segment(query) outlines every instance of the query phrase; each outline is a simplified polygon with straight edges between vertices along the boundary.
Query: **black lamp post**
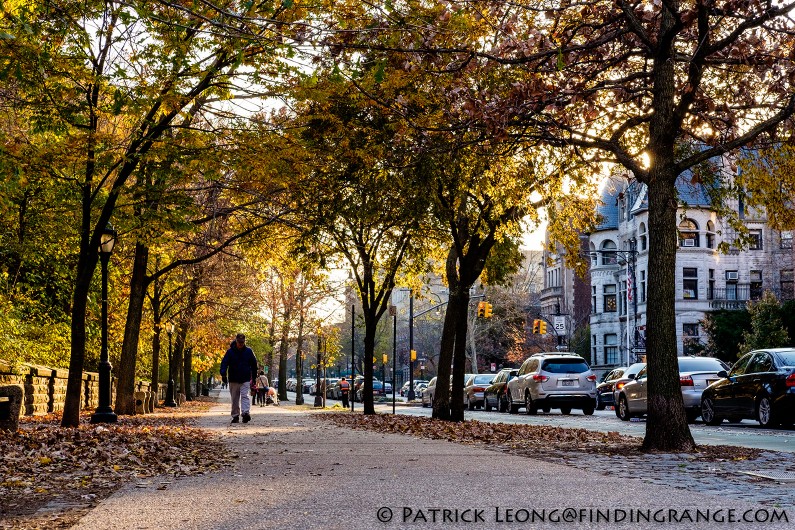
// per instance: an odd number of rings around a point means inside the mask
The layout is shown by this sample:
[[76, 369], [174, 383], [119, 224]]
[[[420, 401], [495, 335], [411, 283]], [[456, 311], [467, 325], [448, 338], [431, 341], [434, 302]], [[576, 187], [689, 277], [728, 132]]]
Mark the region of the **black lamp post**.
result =
[[314, 403], [314, 407], [323, 407], [323, 402], [321, 394], [320, 381], [321, 350], [322, 342], [322, 338], [320, 334], [318, 334], [318, 338], [316, 358], [316, 390]]
[[168, 379], [166, 397], [164, 404], [167, 407], [176, 407], [177, 403], [175, 402], [173, 373], [172, 362], [172, 337], [175, 327], [173, 322], [169, 322], [166, 328], [169, 340], [169, 362]]
[[108, 356], [108, 295], [107, 291], [108, 277], [108, 262], [116, 240], [117, 233], [109, 222], [102, 232], [99, 249], [99, 255], [101, 263], [101, 345], [100, 360], [98, 368], [99, 378], [99, 401], [97, 409], [90, 419], [91, 423], [112, 423], [117, 421], [117, 416], [111, 408], [111, 366]]
[[412, 401], [415, 399], [415, 395], [413, 379], [414, 361], [415, 353], [413, 347], [413, 323], [414, 319], [413, 308], [413, 291], [410, 291], [409, 310], [409, 364], [409, 387], [407, 399], [408, 401]]

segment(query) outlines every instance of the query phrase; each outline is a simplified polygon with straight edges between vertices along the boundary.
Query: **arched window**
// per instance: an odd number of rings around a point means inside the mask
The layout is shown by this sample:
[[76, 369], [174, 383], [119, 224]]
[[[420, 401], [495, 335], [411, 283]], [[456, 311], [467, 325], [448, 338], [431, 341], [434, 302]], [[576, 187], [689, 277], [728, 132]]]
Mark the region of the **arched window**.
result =
[[684, 219], [679, 225], [679, 243], [680, 247], [686, 247], [691, 248], [700, 246], [699, 239], [698, 225], [693, 219]]
[[617, 263], [617, 253], [615, 252], [617, 249], [616, 243], [611, 240], [605, 240], [602, 244], [600, 249], [602, 254], [602, 265], [613, 265]]
[[706, 247], [711, 249], [715, 249], [715, 228], [714, 224], [711, 220], [706, 223]]
[[647, 250], [647, 242], [646, 227], [645, 223], [640, 223], [639, 228], [640, 237], [639, 238], [639, 251], [643, 251]]

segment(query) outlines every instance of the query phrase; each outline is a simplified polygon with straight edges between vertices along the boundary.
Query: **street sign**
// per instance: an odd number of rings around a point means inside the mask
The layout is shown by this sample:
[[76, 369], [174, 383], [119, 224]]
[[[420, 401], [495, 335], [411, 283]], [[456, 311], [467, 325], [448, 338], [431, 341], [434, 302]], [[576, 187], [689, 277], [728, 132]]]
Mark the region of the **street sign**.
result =
[[553, 326], [557, 334], [566, 334], [566, 317], [563, 315], [557, 315], [553, 317]]

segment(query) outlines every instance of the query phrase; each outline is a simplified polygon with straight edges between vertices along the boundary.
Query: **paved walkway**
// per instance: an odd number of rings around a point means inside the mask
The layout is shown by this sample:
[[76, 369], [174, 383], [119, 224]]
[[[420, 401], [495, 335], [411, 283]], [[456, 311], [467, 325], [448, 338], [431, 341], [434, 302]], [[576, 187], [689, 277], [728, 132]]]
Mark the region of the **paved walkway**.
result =
[[[199, 477], [147, 479], [147, 485], [131, 484], [115, 493], [82, 519], [77, 529], [287, 529], [502, 528], [508, 526], [530, 528], [739, 528], [793, 528], [795, 507], [776, 508], [789, 522], [751, 524], [742, 518], [771, 518], [773, 507], [745, 503], [726, 496], [715, 496], [580, 470], [572, 467], [441, 441], [363, 431], [342, 430], [307, 413], [312, 409], [287, 403], [279, 407], [253, 408], [251, 424], [230, 424], [228, 392], [222, 392], [222, 402], [201, 418], [203, 427], [220, 433], [229, 451], [228, 466], [221, 471]], [[698, 522], [696, 510], [712, 520]], [[738, 520], [729, 525], [730, 516]]]

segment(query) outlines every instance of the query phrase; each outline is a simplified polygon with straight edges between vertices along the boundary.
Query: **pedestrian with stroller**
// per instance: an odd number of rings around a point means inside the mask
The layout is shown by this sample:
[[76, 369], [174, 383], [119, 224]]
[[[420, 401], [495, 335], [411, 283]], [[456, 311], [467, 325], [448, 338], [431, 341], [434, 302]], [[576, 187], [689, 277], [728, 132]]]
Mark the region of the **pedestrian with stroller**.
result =
[[231, 413], [232, 417], [231, 423], [239, 423], [242, 411], [242, 423], [247, 423], [251, 420], [250, 411], [251, 402], [249, 397], [251, 384], [257, 378], [257, 360], [252, 349], [245, 345], [245, 334], [238, 333], [221, 361], [220, 371], [223, 383], [228, 382], [232, 401]]
[[268, 379], [263, 370], [260, 370], [256, 380], [257, 386], [257, 396], [256, 401], [260, 406], [264, 408], [269, 388], [269, 383]]

